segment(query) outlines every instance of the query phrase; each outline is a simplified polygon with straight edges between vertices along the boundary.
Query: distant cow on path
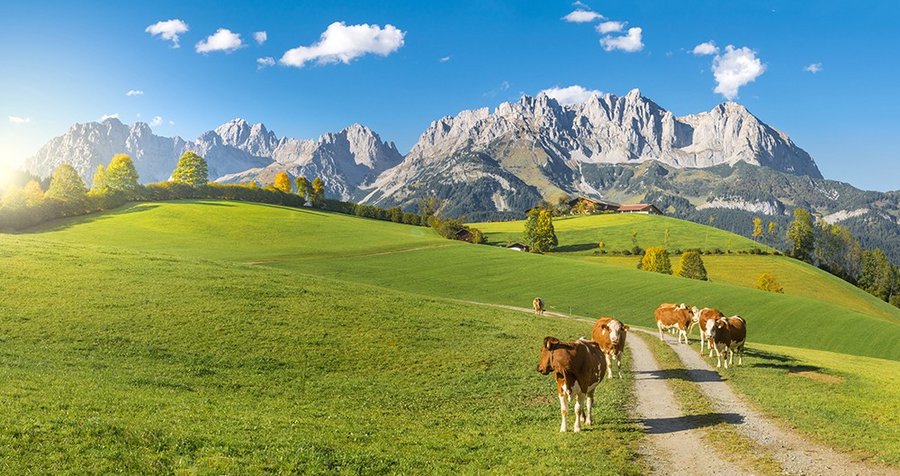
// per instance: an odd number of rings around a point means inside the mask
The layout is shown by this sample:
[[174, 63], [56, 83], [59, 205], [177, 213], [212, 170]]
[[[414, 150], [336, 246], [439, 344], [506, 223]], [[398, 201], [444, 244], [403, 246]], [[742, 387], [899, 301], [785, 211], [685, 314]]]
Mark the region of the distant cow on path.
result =
[[739, 361], [738, 365], [742, 365], [742, 359], [746, 338], [746, 322], [741, 316], [733, 316], [729, 318], [723, 318], [707, 321], [707, 326], [706, 333], [710, 340], [716, 352], [717, 360], [717, 368], [721, 367], [722, 361], [724, 360], [726, 370], [729, 366], [729, 362], [733, 367], [734, 361], [734, 354], [736, 350], [739, 354]]
[[543, 315], [544, 313], [544, 304], [543, 300], [539, 297], [535, 297], [533, 301], [533, 305], [534, 313], [538, 315]]
[[582, 424], [591, 425], [591, 412], [595, 388], [602, 380], [606, 371], [606, 361], [603, 352], [595, 342], [582, 339], [571, 342], [561, 342], [558, 338], [548, 336], [544, 339], [537, 371], [545, 376], [553, 372], [556, 383], [562, 418], [560, 431], [564, 433], [567, 429], [568, 402], [575, 396], [575, 420], [573, 430], [579, 433]]
[[655, 315], [659, 332], [660, 340], [664, 340], [663, 335], [663, 330], [672, 328], [676, 328], [678, 332], [678, 342], [680, 343], [683, 336], [686, 345], [688, 343], [687, 330], [693, 319], [693, 310], [683, 303], [678, 305], [667, 303], [663, 303], [655, 310]]
[[707, 325], [705, 324], [710, 320], [716, 320], [725, 317], [723, 313], [717, 309], [709, 308], [703, 308], [693, 312], [693, 319], [687, 334], [689, 335], [695, 325], [699, 326], [700, 353], [704, 353], [704, 343], [709, 351], [709, 357], [712, 357], [713, 351], [710, 341], [706, 334]]
[[592, 331], [592, 340], [598, 344], [605, 355], [607, 367], [607, 377], [612, 379], [612, 360], [616, 360], [618, 377], [622, 379], [621, 364], [621, 357], [624, 347], [629, 327], [616, 319], [608, 317], [602, 317], [595, 322]]

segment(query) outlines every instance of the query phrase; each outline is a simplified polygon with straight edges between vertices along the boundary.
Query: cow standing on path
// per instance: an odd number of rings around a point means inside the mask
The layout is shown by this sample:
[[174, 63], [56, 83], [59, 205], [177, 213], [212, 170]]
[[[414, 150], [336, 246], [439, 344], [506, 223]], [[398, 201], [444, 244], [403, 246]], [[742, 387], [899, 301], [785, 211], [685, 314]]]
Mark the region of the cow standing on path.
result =
[[663, 303], [655, 310], [655, 315], [658, 327], [660, 340], [664, 341], [663, 334], [663, 330], [673, 328], [678, 329], [678, 342], [680, 343], [683, 336], [686, 345], [688, 343], [687, 330], [693, 319], [693, 310], [684, 304], [674, 305], [676, 304]]
[[612, 379], [612, 360], [616, 360], [618, 377], [622, 379], [621, 364], [622, 366], [621, 357], [629, 328], [621, 322], [613, 318], [607, 317], [602, 317], [595, 322], [592, 331], [592, 339], [599, 345], [605, 356], [607, 367], [607, 377]]
[[606, 362], [603, 352], [595, 342], [582, 339], [571, 342], [561, 342], [558, 338], [548, 336], [544, 339], [537, 371], [545, 376], [553, 372], [557, 387], [562, 418], [560, 432], [565, 432], [567, 428], [568, 401], [575, 397], [575, 420], [573, 430], [578, 433], [581, 429], [581, 423], [592, 425], [591, 412], [595, 388], [602, 380], [606, 371]]
[[739, 361], [738, 365], [742, 366], [742, 359], [746, 338], [746, 322], [741, 316], [733, 316], [729, 318], [723, 318], [707, 321], [707, 328], [706, 333], [712, 343], [716, 352], [717, 360], [717, 368], [721, 367], [722, 361], [724, 360], [726, 370], [729, 366], [729, 356], [732, 367], [734, 363], [734, 354], [736, 350], [739, 354]]
[[543, 300], [539, 297], [535, 297], [533, 301], [533, 305], [534, 313], [538, 315], [543, 315], [544, 313], [544, 304]]
[[716, 320], [724, 317], [724, 314], [717, 309], [709, 308], [704, 308], [693, 312], [693, 319], [687, 334], [689, 335], [695, 325], [699, 325], [700, 354], [704, 353], [704, 342], [709, 351], [709, 357], [713, 357], [713, 350], [711, 344], [711, 340], [706, 336], [707, 322], [710, 320]]

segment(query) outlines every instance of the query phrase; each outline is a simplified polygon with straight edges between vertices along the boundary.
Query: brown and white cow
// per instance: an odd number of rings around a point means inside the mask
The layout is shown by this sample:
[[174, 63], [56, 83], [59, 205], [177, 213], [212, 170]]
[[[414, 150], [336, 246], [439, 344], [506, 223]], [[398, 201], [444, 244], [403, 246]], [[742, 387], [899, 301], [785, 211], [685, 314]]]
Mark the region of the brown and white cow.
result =
[[715, 320], [724, 317], [723, 313], [717, 309], [711, 308], [702, 308], [693, 312], [693, 317], [691, 325], [688, 331], [689, 335], [696, 324], [699, 328], [700, 351], [702, 355], [704, 351], [704, 343], [709, 351], [709, 357], [713, 356], [713, 350], [710, 344], [710, 340], [706, 335], [706, 323], [710, 320]]
[[535, 297], [533, 301], [533, 305], [534, 313], [539, 315], [543, 315], [544, 313], [544, 304], [543, 300], [539, 297]]
[[663, 303], [655, 310], [655, 315], [658, 327], [660, 340], [664, 340], [663, 335], [663, 330], [674, 328], [678, 329], [678, 342], [680, 343], [683, 336], [686, 345], [688, 343], [687, 330], [693, 319], [693, 310], [683, 303], [678, 305], [667, 303]]
[[622, 379], [621, 364], [621, 356], [624, 349], [627, 334], [629, 327], [616, 319], [608, 317], [602, 317], [595, 322], [592, 331], [592, 340], [598, 344], [605, 355], [607, 367], [607, 377], [612, 379], [612, 360], [616, 360], [618, 377]]
[[746, 337], [746, 322], [741, 316], [733, 316], [729, 318], [721, 318], [714, 320], [707, 321], [707, 326], [706, 333], [712, 343], [716, 353], [717, 359], [717, 368], [721, 367], [722, 361], [724, 360], [726, 370], [729, 366], [729, 362], [733, 367], [734, 361], [734, 354], [736, 350], [739, 354], [739, 361], [738, 365], [742, 365], [742, 360]]
[[578, 433], [581, 429], [581, 423], [591, 426], [591, 411], [595, 388], [602, 380], [606, 371], [606, 360], [597, 342], [581, 339], [571, 342], [561, 342], [558, 338], [548, 336], [544, 339], [537, 371], [545, 376], [553, 372], [557, 387], [562, 418], [560, 431], [565, 432], [567, 428], [568, 401], [575, 397], [575, 420], [573, 430]]

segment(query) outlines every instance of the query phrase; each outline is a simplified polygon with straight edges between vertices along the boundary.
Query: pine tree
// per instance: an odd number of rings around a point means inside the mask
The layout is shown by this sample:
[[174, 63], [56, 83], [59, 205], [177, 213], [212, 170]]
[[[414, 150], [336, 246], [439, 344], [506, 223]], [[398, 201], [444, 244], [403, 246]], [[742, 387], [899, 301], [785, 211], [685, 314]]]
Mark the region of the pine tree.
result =
[[548, 210], [532, 209], [528, 213], [523, 236], [524, 241], [529, 245], [532, 252], [542, 253], [550, 250], [558, 245], [558, 241], [552, 221], [552, 215]]
[[139, 177], [131, 157], [126, 154], [115, 154], [105, 172], [105, 185], [112, 191], [123, 192], [129, 195], [134, 195], [139, 186], [138, 181]]
[[684, 252], [681, 256], [679, 261], [675, 266], [673, 274], [679, 276], [692, 279], [704, 280], [704, 281], [708, 280], [708, 274], [699, 252], [695, 250], [690, 250]]
[[882, 300], [889, 301], [893, 286], [893, 270], [884, 252], [880, 249], [867, 250], [862, 253], [862, 261], [858, 285], [860, 288]]
[[276, 174], [273, 185], [275, 189], [280, 191], [284, 193], [291, 193], [292, 189], [291, 181], [289, 175], [285, 172], [280, 172]]
[[642, 258], [640, 266], [642, 270], [661, 273], [664, 274], [672, 274], [671, 262], [668, 253], [664, 247], [657, 247], [659, 246], [647, 248]]
[[80, 176], [72, 166], [67, 164], [63, 164], [55, 168], [50, 185], [44, 197], [65, 202], [78, 202], [83, 200], [86, 196], [87, 190]]
[[198, 187], [208, 183], [208, 168], [206, 160], [193, 152], [188, 151], [181, 156], [175, 170], [172, 172], [172, 181], [188, 185], [194, 187]]

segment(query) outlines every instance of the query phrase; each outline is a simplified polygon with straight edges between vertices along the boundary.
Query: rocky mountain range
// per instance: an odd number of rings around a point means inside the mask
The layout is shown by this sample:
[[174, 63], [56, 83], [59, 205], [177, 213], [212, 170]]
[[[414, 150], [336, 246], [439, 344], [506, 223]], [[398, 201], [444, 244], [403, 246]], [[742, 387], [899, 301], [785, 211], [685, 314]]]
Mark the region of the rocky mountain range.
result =
[[114, 153], [130, 153], [144, 182], [167, 180], [182, 152], [191, 150], [207, 158], [211, 179], [228, 183], [271, 183], [278, 172], [324, 178], [329, 196], [387, 207], [414, 209], [419, 198], [433, 194], [442, 199], [444, 214], [479, 219], [522, 217], [520, 213], [542, 199], [578, 194], [623, 202], [652, 201], [670, 214], [700, 221], [714, 215], [721, 218], [716, 225], [748, 235], [750, 215], [764, 215], [785, 223], [793, 207], [805, 207], [827, 220], [848, 225], [865, 243], [884, 247], [900, 262], [900, 193], [864, 192], [844, 183], [824, 179], [812, 158], [784, 133], [762, 122], [742, 105], [727, 101], [704, 113], [676, 116], [634, 90], [623, 96], [595, 95], [580, 104], [564, 105], [543, 94], [501, 104], [492, 112], [487, 108], [465, 111], [432, 122], [406, 156], [366, 127], [356, 124], [314, 140], [279, 137], [263, 125], [235, 119], [201, 135], [194, 141], [156, 136], [144, 122], [126, 126], [116, 119], [73, 125], [65, 134], [50, 141], [26, 165], [31, 172], [45, 177], [60, 163], [71, 163], [88, 182], [97, 165], [106, 164]]

